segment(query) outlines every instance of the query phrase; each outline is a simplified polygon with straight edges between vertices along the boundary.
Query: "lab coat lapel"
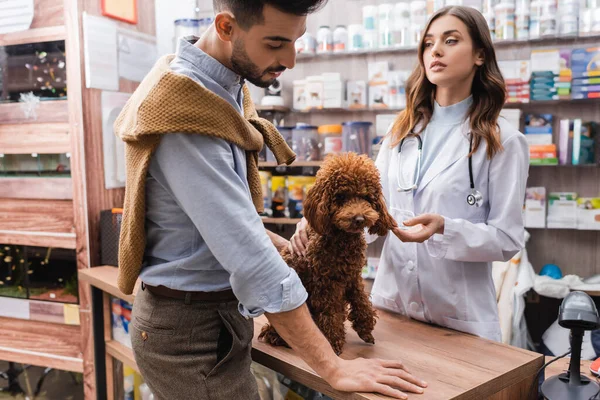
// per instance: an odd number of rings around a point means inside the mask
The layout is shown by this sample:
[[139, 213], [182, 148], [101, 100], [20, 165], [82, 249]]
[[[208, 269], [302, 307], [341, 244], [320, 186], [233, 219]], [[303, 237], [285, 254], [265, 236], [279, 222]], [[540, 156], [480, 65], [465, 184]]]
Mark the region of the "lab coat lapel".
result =
[[[450, 136], [446, 142], [440, 153], [426, 172], [418, 186], [417, 193], [421, 192], [433, 179], [460, 159], [467, 156], [469, 152], [469, 118], [457, 129], [453, 130]], [[469, 171], [465, 170], [465, 175], [466, 177]]]

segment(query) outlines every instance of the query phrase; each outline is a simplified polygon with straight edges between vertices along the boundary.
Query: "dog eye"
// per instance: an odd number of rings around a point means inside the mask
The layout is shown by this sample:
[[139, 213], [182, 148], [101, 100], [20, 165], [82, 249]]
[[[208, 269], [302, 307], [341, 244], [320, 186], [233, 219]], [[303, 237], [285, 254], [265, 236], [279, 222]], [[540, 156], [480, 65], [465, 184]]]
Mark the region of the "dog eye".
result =
[[346, 195], [344, 194], [338, 194], [336, 195], [336, 199], [338, 202], [342, 202], [346, 200]]

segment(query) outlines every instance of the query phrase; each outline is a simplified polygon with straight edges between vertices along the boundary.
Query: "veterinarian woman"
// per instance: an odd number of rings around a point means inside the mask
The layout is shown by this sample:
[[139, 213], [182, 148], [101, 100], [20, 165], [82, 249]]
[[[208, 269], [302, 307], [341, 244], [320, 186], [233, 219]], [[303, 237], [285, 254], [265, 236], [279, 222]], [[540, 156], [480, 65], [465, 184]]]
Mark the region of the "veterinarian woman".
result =
[[[507, 261], [524, 246], [524, 229], [521, 215], [530, 158], [525, 137], [499, 115], [505, 101], [505, 84], [497, 63], [488, 27], [484, 18], [478, 11], [468, 7], [451, 6], [438, 11], [429, 21], [419, 47], [418, 65], [407, 83], [407, 108], [397, 118], [383, 144], [376, 163], [381, 175], [381, 181], [390, 212], [401, 226], [386, 238], [373, 288], [372, 298], [375, 305], [416, 319], [499, 341], [501, 337], [491, 265], [493, 261]], [[291, 241], [293, 251], [304, 251], [306, 221], [301, 221]]]

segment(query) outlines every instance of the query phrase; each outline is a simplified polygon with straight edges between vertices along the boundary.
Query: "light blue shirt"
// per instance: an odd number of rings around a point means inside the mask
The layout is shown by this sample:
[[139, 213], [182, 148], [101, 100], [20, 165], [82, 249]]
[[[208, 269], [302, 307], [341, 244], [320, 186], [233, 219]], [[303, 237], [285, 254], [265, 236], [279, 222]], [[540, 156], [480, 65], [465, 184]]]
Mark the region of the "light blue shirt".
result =
[[[240, 302], [239, 309], [244, 316], [254, 317], [266, 312], [272, 313], [290, 311], [302, 305], [307, 300], [307, 293], [295, 271], [288, 267], [271, 242], [253, 204], [247, 181], [246, 155], [244, 150], [222, 139], [200, 134], [171, 133], [164, 135], [151, 160], [146, 185], [146, 228], [147, 242], [143, 267], [140, 275], [143, 282], [152, 286], [162, 285], [173, 289], [187, 291], [219, 291], [231, 288]], [[238, 75], [187, 41], [182, 39], [177, 55], [170, 65], [174, 72], [188, 76], [227, 101], [243, 115], [243, 81]]]
[[472, 95], [458, 103], [445, 107], [440, 106], [435, 100], [432, 117], [421, 136], [423, 142], [421, 168], [419, 179], [419, 183], [427, 171], [434, 162], [435, 158], [440, 154], [451, 132], [464, 122], [467, 117], [468, 112], [473, 102]]

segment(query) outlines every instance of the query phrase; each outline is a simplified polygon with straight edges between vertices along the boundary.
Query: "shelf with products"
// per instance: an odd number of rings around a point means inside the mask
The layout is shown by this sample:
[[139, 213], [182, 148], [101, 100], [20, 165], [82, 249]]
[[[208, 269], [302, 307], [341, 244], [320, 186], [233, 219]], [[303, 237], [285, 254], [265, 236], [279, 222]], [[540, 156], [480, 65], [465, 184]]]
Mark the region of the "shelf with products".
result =
[[[600, 34], [596, 35], [584, 36], [551, 36], [532, 39], [514, 40], [502, 40], [494, 41], [494, 47], [499, 48], [514, 46], [528, 46], [535, 47], [539, 46], [572, 45], [592, 45], [597, 44], [600, 39]], [[302, 62], [338, 59], [350, 57], [362, 57], [380, 55], [397, 55], [417, 53], [417, 46], [410, 46], [408, 47], [394, 47], [388, 48], [366, 49], [354, 51], [339, 52], [319, 53], [314, 54], [306, 53], [301, 53], [297, 54], [297, 58], [298, 62]]]

